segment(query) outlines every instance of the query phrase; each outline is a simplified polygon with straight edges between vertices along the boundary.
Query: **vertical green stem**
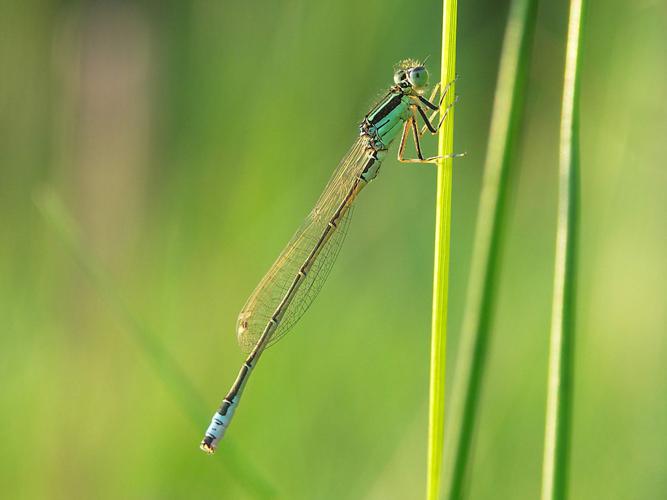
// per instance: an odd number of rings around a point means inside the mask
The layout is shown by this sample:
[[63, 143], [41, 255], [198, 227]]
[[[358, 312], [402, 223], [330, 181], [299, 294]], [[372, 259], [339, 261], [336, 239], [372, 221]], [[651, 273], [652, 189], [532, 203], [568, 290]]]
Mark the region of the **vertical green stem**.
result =
[[[429, 402], [429, 420], [427, 470], [427, 500], [436, 500], [440, 497], [444, 438], [444, 421], [447, 307], [451, 210], [452, 158], [445, 158], [438, 163], [437, 172], [437, 184], [434, 273]], [[443, 42], [441, 68], [441, 81], [443, 85], [454, 80], [455, 74], [456, 46], [457, 0], [443, 0]], [[446, 123], [440, 130], [438, 154], [444, 158], [453, 153], [453, 130], [454, 114], [452, 109]], [[449, 91], [443, 108], [452, 102], [455, 93], [453, 85]]]
[[579, 170], [578, 107], [580, 52], [580, 45], [584, 0], [571, 0], [567, 40], [560, 138], [559, 198], [550, 348], [542, 491], [542, 500], [561, 500], [567, 498], [567, 483], [573, 390], [576, 272], [576, 254], [578, 183]]
[[514, 157], [523, 101], [523, 91], [532, 45], [537, 0], [513, 0], [511, 4], [504, 39], [491, 123], [477, 223], [466, 307], [452, 391], [451, 419], [448, 434], [449, 444], [453, 453], [452, 464], [449, 476], [447, 497], [451, 500], [462, 498], [477, 415], [477, 409], [481, 393], [495, 297], [502, 232], [504, 222], [508, 172]]

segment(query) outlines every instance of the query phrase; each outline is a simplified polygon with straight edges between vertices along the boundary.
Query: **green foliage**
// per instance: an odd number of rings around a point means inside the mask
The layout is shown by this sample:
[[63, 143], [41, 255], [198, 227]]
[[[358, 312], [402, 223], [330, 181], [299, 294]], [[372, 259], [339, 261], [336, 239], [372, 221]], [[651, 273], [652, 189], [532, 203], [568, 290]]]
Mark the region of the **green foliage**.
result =
[[[435, 168], [402, 166], [388, 157], [379, 175], [360, 197], [345, 245], [324, 290], [293, 332], [263, 356], [218, 455], [211, 459], [197, 450], [202, 431], [242, 361], [233, 326], [243, 302], [312, 206], [331, 173], [357, 133], [356, 125], [379, 92], [391, 83], [393, 64], [406, 57], [428, 57], [431, 75], [437, 75], [442, 26], [442, 3], [391, 1], [294, 2], [6, 2], [0, 17], [0, 292], [0, 488], [3, 498], [258, 498], [268, 482], [281, 499], [407, 499], [424, 497], [435, 183]], [[665, 492], [667, 418], [664, 331], [664, 287], [667, 277], [664, 213], [667, 76], [663, 62], [667, 38], [667, 18], [660, 3], [611, 0], [588, 15], [580, 102], [582, 173], [577, 287], [577, 370], [569, 480], [571, 498], [661, 498]], [[534, 53], [525, 93], [525, 122], [512, 174], [502, 257], [498, 263], [497, 304], [470, 470], [469, 499], [534, 499], [539, 495], [544, 428], [545, 374], [552, 297], [558, 137], [567, 13], [564, 3], [542, 2], [537, 16]], [[466, 152], [453, 171], [448, 345], [450, 356], [458, 350], [481, 180], [506, 12], [502, 2], [459, 2], [457, 45], [458, 94], [455, 151]], [[188, 388], [164, 373], [129, 323], [34, 204], [35, 193], [52, 192], [76, 224], [79, 242], [112, 284], [113, 293], [189, 381]]]

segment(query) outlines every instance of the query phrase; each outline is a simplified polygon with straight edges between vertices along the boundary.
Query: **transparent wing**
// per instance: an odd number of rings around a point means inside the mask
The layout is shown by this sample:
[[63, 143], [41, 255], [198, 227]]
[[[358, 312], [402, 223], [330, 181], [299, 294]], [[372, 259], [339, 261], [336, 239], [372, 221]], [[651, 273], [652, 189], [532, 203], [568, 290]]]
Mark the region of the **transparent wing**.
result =
[[[237, 336], [240, 345], [245, 352], [252, 350], [261, 336], [268, 323], [291, 286], [301, 267], [318, 243], [339, 206], [354, 186], [357, 178], [361, 173], [368, 157], [366, 139], [360, 137], [355, 143], [337, 168], [311, 212], [251, 295], [239, 315], [237, 326]], [[321, 289], [334, 263], [346, 234], [351, 216], [351, 208], [344, 213], [330, 238], [323, 244], [322, 248], [289, 304], [275, 332], [267, 345], [273, 344], [288, 332], [305, 312]]]
[[318, 257], [306, 278], [296, 293], [294, 298], [268, 344], [269, 347], [282, 338], [298, 321], [307, 310], [321, 290], [328, 277], [345, 239], [354, 207], [350, 207], [340, 221], [337, 229]]

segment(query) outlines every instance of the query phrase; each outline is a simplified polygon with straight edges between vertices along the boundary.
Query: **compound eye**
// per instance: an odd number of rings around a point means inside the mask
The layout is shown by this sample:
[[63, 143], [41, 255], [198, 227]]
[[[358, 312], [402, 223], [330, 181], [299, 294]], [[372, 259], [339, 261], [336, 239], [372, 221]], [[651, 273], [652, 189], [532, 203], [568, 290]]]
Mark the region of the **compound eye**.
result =
[[404, 70], [399, 70], [395, 72], [394, 76], [394, 80], [395, 84], [399, 84], [406, 79], [406, 74]]
[[426, 69], [422, 66], [410, 69], [408, 76], [410, 81], [414, 87], [418, 88], [422, 88], [428, 86], [428, 73]]

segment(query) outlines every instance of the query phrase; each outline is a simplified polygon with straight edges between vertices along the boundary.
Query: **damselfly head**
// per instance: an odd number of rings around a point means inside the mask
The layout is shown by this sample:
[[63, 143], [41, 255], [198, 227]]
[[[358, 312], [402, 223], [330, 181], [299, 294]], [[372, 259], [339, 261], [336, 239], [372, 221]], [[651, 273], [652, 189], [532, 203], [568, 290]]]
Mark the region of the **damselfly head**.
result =
[[427, 69], [420, 62], [409, 60], [401, 62], [394, 74], [394, 83], [405, 89], [411, 88], [418, 93], [423, 92], [427, 87], [429, 78]]

